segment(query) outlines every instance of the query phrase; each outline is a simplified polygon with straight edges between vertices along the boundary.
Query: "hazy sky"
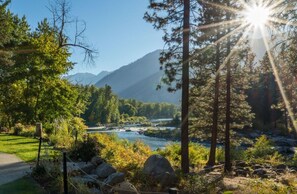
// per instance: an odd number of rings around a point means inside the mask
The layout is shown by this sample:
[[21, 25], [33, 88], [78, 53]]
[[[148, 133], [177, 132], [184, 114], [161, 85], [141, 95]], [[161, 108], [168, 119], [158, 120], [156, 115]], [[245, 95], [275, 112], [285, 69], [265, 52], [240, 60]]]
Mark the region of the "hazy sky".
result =
[[[111, 71], [136, 60], [144, 55], [157, 49], [163, 48], [162, 33], [163, 32], [154, 30], [151, 24], [147, 23], [143, 20], [143, 16], [149, 3], [149, 0], [69, 0], [71, 7], [71, 17], [83, 20], [87, 23], [87, 29], [85, 35], [89, 43], [93, 45], [100, 52], [95, 62], [95, 66], [88, 65], [82, 63], [84, 56], [80, 50], [75, 50], [71, 59], [78, 63], [70, 73], [71, 74], [79, 72], [90, 72], [96, 74], [103, 70]], [[37, 23], [46, 17], [51, 18], [51, 15], [47, 7], [52, 0], [13, 0], [9, 7], [12, 11], [12, 12], [21, 16], [25, 15], [29, 23], [33, 29], [37, 26]], [[67, 30], [71, 33], [71, 27]]]

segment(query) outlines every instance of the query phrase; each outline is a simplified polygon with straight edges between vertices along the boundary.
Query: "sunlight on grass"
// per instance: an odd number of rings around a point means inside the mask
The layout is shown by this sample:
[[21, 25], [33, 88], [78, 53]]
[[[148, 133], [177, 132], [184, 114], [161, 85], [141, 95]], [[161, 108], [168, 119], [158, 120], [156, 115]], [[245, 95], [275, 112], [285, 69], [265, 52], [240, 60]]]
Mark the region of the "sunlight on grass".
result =
[[[38, 139], [16, 136], [4, 134], [0, 134], [0, 152], [1, 152], [18, 155], [17, 156], [26, 162], [32, 162], [36, 160], [38, 151], [38, 147], [39, 143]], [[41, 153], [45, 151], [44, 150], [43, 147]]]

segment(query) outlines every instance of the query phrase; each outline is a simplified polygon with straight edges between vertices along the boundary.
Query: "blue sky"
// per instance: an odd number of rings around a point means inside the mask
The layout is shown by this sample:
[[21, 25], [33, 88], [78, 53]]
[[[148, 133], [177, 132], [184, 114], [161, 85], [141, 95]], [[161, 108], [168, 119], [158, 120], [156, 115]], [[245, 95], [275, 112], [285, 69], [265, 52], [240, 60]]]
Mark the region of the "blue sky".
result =
[[[70, 73], [71, 74], [79, 72], [89, 72], [97, 74], [103, 70], [111, 71], [128, 64], [143, 56], [144, 55], [157, 49], [163, 48], [162, 33], [161, 31], [156, 31], [151, 24], [147, 23], [142, 19], [149, 3], [149, 0], [69, 0], [71, 7], [71, 17], [83, 20], [87, 23], [87, 29], [85, 35], [89, 43], [93, 45], [99, 52], [99, 54], [95, 61], [95, 65], [82, 64], [84, 56], [80, 50], [75, 50], [71, 59], [73, 61], [78, 63]], [[12, 0], [9, 8], [12, 12], [21, 16], [25, 15], [31, 27], [34, 29], [39, 21], [46, 17], [51, 18], [51, 15], [47, 7], [51, 1], [47, 0]], [[69, 27], [67, 32], [71, 33], [71, 28]]]

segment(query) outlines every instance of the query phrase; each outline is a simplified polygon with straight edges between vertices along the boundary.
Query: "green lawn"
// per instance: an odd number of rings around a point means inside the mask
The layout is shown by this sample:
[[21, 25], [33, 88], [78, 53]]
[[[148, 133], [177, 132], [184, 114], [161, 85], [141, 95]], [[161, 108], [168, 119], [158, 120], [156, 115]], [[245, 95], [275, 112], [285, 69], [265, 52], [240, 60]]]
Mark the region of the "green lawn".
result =
[[[32, 162], [36, 161], [38, 150], [39, 140], [37, 139], [30, 138], [5, 134], [0, 134], [0, 152], [12, 154], [14, 154], [26, 162]], [[42, 155], [44, 152], [44, 146], [42, 146]]]
[[0, 186], [0, 194], [39, 194], [46, 194], [46, 193], [32, 178], [28, 177], [24, 177], [13, 182], [5, 184]]

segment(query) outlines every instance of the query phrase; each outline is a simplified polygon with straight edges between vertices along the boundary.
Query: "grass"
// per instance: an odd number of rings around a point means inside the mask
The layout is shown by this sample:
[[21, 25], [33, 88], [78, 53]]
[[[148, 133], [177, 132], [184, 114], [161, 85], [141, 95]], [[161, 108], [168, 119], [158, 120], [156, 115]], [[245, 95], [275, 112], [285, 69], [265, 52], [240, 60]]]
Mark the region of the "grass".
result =
[[18, 193], [27, 194], [44, 194], [46, 193], [32, 178], [28, 177], [24, 177], [13, 182], [5, 184], [0, 186], [0, 193], [3, 194], [7, 193], [12, 194], [20, 194]]
[[[14, 154], [24, 161], [27, 162], [32, 162], [36, 161], [37, 156], [38, 152], [39, 141], [40, 140], [26, 137], [17, 136], [5, 134], [0, 134], [0, 152], [8, 153], [10, 154]], [[44, 153], [44, 148], [42, 145], [42, 148], [41, 153]]]

